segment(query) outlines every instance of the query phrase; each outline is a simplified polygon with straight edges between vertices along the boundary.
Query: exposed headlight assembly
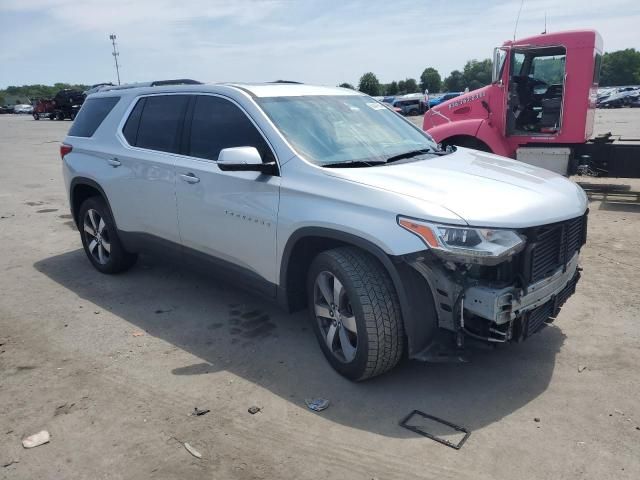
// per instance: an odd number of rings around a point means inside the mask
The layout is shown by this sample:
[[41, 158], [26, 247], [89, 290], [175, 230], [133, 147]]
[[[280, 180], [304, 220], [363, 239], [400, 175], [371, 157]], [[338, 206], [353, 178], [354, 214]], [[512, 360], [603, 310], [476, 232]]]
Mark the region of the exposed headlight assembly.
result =
[[418, 236], [434, 253], [443, 258], [457, 262], [490, 265], [496, 265], [524, 248], [526, 239], [515, 231], [511, 230], [441, 225], [405, 217], [398, 217], [398, 224], [405, 229]]

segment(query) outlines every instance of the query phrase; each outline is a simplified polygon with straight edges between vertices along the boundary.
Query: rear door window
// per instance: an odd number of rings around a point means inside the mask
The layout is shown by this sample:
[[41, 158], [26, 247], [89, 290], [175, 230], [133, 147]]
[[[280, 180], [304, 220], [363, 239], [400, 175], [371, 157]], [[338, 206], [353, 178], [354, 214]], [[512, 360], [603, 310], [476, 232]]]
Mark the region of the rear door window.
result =
[[179, 149], [179, 139], [187, 106], [191, 95], [158, 95], [144, 98], [138, 101], [131, 113], [123, 130], [124, 136], [131, 145], [137, 147], [171, 153], [177, 153]]
[[189, 138], [189, 156], [212, 160], [217, 160], [221, 150], [225, 148], [245, 146], [255, 147], [261, 155], [264, 162], [275, 161], [274, 156], [268, 144], [256, 127], [243, 111], [232, 102], [216, 96], [201, 95], [197, 97], [194, 109]]
[[104, 97], [100, 98], [91, 98], [85, 101], [76, 118], [69, 132], [68, 136], [83, 137], [91, 137], [120, 99], [120, 97]]

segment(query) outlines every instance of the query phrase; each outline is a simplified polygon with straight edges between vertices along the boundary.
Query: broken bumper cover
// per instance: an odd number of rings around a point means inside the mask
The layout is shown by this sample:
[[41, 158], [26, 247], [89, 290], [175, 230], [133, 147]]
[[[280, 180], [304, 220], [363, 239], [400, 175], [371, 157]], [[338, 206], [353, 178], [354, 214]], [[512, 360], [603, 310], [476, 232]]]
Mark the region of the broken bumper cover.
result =
[[[532, 312], [542, 306], [549, 304], [558, 296], [562, 297], [562, 304], [573, 292], [579, 276], [578, 267], [579, 255], [576, 253], [566, 266], [558, 269], [554, 274], [529, 286], [524, 290], [508, 287], [497, 289], [480, 285], [473, 286], [467, 289], [464, 294], [464, 307], [467, 312], [500, 325], [510, 322], [528, 312]], [[571, 292], [565, 295], [566, 288], [572, 286]], [[557, 307], [554, 307], [549, 316], [555, 315]]]

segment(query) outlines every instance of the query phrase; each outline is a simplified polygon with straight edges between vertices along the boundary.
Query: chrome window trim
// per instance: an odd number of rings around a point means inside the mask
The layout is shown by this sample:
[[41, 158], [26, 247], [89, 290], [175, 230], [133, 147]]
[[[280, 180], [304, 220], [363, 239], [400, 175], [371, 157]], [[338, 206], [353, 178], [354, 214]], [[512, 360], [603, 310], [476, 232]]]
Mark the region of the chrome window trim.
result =
[[280, 170], [280, 162], [273, 146], [260, 127], [242, 105], [235, 100], [222, 94], [209, 92], [159, 92], [157, 93], [149, 93], [137, 95], [133, 98], [121, 118], [116, 130], [116, 136], [124, 148], [134, 151], [147, 152], [166, 155], [203, 162], [217, 164], [218, 160], [207, 159], [183, 154], [158, 150], [144, 148], [130, 145], [123, 133], [123, 129], [133, 110], [139, 101], [144, 98], [158, 96], [180, 95], [189, 96], [214, 96], [229, 101], [239, 108], [242, 113], [247, 117], [259, 133], [263, 138], [270, 149], [274, 157], [279, 170]]

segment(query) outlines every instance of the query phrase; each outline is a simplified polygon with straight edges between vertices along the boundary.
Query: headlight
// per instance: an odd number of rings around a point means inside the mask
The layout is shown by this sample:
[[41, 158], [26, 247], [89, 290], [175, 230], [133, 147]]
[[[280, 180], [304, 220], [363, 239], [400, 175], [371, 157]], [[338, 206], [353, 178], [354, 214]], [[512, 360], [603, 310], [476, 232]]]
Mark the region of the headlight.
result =
[[398, 217], [398, 224], [405, 229], [421, 238], [427, 246], [440, 256], [454, 261], [492, 265], [502, 262], [506, 258], [522, 250], [525, 244], [525, 238], [513, 230], [480, 228], [440, 225], [404, 217]]

